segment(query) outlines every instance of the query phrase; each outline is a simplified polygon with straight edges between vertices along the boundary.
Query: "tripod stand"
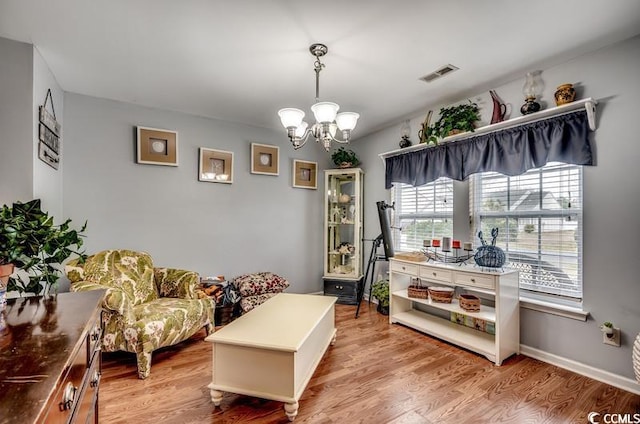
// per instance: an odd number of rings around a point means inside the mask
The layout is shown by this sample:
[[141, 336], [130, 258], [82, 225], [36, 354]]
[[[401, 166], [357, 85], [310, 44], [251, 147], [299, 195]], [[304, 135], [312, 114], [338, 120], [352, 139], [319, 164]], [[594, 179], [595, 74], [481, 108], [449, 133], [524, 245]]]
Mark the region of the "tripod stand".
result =
[[[363, 239], [363, 241], [373, 241], [373, 242], [365, 274], [362, 280], [362, 286], [359, 292], [358, 304], [355, 317], [358, 318], [361, 303], [369, 276], [370, 275], [369, 288], [369, 304], [371, 301], [372, 285], [374, 281], [375, 269], [375, 265], [377, 261], [388, 261], [387, 255], [379, 255], [377, 251], [383, 240], [383, 235], [381, 234], [374, 239]], [[370, 270], [371, 274], [369, 274]]]

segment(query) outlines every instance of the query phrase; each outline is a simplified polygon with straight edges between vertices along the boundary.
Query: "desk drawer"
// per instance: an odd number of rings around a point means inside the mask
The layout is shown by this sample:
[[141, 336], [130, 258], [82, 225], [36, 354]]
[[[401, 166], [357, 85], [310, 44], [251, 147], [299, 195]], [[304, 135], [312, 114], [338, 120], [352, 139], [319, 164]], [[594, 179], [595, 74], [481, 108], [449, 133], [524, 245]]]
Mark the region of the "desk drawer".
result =
[[452, 271], [444, 269], [439, 269], [434, 267], [430, 267], [420, 266], [420, 278], [426, 280], [435, 281], [439, 281], [451, 284], [453, 275]]
[[84, 383], [84, 388], [78, 400], [78, 405], [74, 415], [75, 422], [80, 423], [98, 423], [98, 397], [99, 385], [101, 376], [100, 372], [101, 368], [101, 357], [100, 352], [97, 352], [86, 377]]
[[490, 275], [483, 275], [467, 273], [460, 272], [456, 272], [455, 277], [455, 285], [474, 287], [483, 288], [494, 290], [495, 288], [495, 277]]
[[406, 262], [401, 262], [391, 261], [391, 271], [417, 276], [418, 274], [418, 265], [410, 264], [404, 263]]
[[48, 424], [68, 423], [74, 419], [73, 412], [78, 404], [84, 379], [87, 372], [86, 339], [85, 339], [82, 347], [73, 358], [71, 364], [66, 370], [65, 374], [53, 397], [49, 398], [48, 411], [45, 421]]

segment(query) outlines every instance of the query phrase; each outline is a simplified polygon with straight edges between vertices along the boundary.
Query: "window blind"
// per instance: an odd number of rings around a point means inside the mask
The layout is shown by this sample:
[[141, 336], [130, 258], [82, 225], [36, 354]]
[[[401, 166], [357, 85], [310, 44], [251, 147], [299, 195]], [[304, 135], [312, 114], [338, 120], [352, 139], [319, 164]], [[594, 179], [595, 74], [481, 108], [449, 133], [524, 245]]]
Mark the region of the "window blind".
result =
[[421, 186], [415, 187], [408, 184], [395, 184], [392, 189], [392, 201], [396, 203], [393, 212], [393, 230], [394, 246], [397, 251], [414, 251], [423, 249], [423, 239], [431, 239], [453, 234], [453, 181], [449, 178], [441, 178], [433, 182]]
[[486, 235], [491, 234], [491, 228], [499, 227], [499, 236], [496, 244], [506, 250], [508, 265], [520, 270], [520, 286], [522, 290], [581, 299], [582, 291], [582, 166], [554, 162], [539, 168], [530, 170], [519, 176], [508, 176], [493, 172], [480, 173], [471, 177], [470, 201], [473, 214], [473, 230], [475, 238], [480, 230]]

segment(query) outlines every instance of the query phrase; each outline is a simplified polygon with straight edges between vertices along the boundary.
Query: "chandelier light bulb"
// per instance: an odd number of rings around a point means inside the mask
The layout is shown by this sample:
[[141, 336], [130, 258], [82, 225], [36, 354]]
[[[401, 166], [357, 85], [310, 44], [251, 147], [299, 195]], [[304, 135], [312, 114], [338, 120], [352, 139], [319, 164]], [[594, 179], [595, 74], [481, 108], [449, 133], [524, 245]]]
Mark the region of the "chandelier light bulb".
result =
[[318, 123], [332, 123], [336, 118], [337, 113], [339, 109], [339, 105], [335, 103], [331, 102], [319, 102], [310, 107], [314, 114], [315, 118]]
[[337, 115], [335, 119], [336, 119], [336, 123], [339, 129], [343, 131], [348, 129], [349, 131], [354, 129], [357, 123], [357, 121], [360, 115], [358, 113], [350, 112], [342, 112]]
[[296, 128], [300, 126], [305, 115], [305, 114], [302, 110], [294, 108], [284, 108], [277, 112], [280, 117], [282, 125], [287, 129], [291, 127]]
[[300, 138], [304, 137], [308, 124], [306, 121], [302, 121], [297, 127], [295, 131], [295, 137]]

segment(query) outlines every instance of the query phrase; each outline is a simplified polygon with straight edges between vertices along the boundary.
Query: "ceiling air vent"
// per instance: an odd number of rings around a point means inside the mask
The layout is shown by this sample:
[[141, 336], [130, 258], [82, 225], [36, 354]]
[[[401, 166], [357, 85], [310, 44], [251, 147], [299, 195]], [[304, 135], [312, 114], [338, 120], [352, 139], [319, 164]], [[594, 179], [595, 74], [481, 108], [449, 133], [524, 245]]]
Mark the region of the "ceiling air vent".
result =
[[419, 79], [425, 82], [431, 82], [434, 80], [454, 71], [460, 69], [454, 65], [448, 64], [435, 71], [420, 78]]

